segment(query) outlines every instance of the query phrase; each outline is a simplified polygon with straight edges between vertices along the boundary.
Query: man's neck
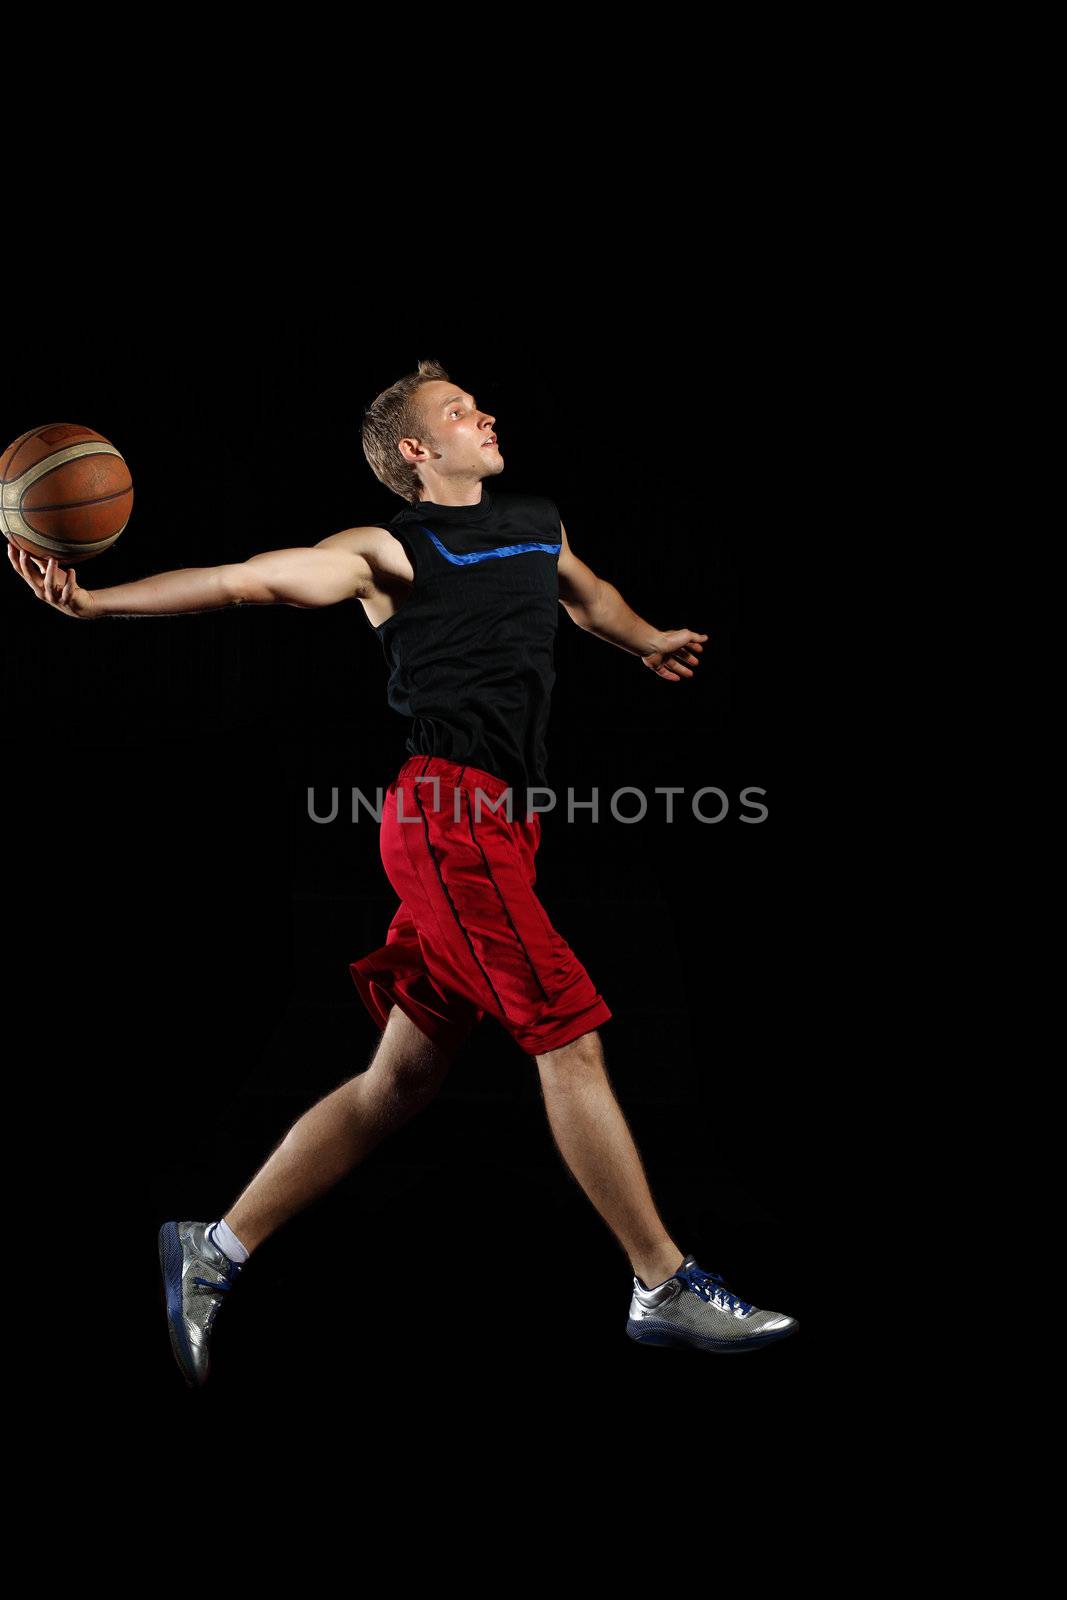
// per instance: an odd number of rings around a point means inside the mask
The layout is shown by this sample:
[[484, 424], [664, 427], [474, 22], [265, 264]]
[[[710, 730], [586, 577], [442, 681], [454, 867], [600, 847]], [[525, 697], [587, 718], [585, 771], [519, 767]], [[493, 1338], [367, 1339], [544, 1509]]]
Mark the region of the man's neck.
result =
[[434, 493], [424, 492], [419, 501], [428, 501], [433, 504], [453, 506], [468, 506], [475, 507], [481, 504], [483, 498], [482, 487], [482, 480], [478, 480], [472, 485], [443, 485]]

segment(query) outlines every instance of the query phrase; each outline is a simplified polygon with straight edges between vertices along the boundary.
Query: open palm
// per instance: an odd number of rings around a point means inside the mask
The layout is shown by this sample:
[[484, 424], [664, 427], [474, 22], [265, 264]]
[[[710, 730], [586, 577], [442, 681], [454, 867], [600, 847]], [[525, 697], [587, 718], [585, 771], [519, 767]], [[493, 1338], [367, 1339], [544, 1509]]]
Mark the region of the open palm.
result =
[[78, 585], [75, 568], [65, 569], [51, 556], [46, 563], [19, 547], [8, 537], [9, 562], [41, 600], [68, 615], [81, 618], [91, 616], [94, 604], [92, 595]]

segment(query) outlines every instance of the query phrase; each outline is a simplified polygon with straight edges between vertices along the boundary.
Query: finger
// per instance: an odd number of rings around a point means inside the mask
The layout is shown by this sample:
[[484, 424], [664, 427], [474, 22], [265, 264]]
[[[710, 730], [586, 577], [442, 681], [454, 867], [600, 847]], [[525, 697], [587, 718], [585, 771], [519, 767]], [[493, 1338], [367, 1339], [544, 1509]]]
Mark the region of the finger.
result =
[[[70, 575], [67, 570], [60, 565], [54, 557], [49, 559], [49, 567], [51, 576], [50, 585], [50, 592], [55, 603], [61, 603]], [[46, 587], [49, 587], [49, 580], [46, 576]]]
[[33, 571], [30, 558], [20, 545], [18, 558], [19, 570], [27, 582], [38, 596], [43, 598], [40, 580]]
[[61, 600], [62, 590], [67, 580], [67, 572], [59, 564], [55, 557], [50, 557], [45, 578], [46, 592], [54, 604], [59, 604]]

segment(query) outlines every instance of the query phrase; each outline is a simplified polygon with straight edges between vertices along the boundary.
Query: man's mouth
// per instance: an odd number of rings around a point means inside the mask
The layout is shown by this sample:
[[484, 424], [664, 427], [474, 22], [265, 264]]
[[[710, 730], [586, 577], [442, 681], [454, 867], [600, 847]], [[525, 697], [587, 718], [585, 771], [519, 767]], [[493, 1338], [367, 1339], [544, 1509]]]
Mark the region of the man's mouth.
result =
[[497, 445], [497, 440], [495, 434], [483, 444], [482, 448], [486, 448]]

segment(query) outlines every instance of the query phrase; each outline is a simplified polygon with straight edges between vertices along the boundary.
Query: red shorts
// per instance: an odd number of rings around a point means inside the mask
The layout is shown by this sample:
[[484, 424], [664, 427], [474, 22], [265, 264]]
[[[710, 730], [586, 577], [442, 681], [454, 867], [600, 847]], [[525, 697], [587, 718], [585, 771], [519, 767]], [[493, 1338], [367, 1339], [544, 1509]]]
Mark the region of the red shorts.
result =
[[539, 815], [524, 819], [519, 787], [512, 787], [513, 822], [507, 820], [506, 801], [492, 809], [509, 785], [499, 777], [437, 757], [420, 755], [406, 761], [385, 794], [380, 831], [380, 854], [389, 880], [400, 899], [383, 947], [349, 964], [353, 979], [375, 1023], [383, 1030], [394, 1003], [433, 1041], [457, 1048], [486, 1012], [497, 1018], [525, 1053], [534, 1055], [558, 1048], [609, 1020], [613, 1014], [565, 940], [556, 932], [534, 891], [536, 851], [542, 834]]

